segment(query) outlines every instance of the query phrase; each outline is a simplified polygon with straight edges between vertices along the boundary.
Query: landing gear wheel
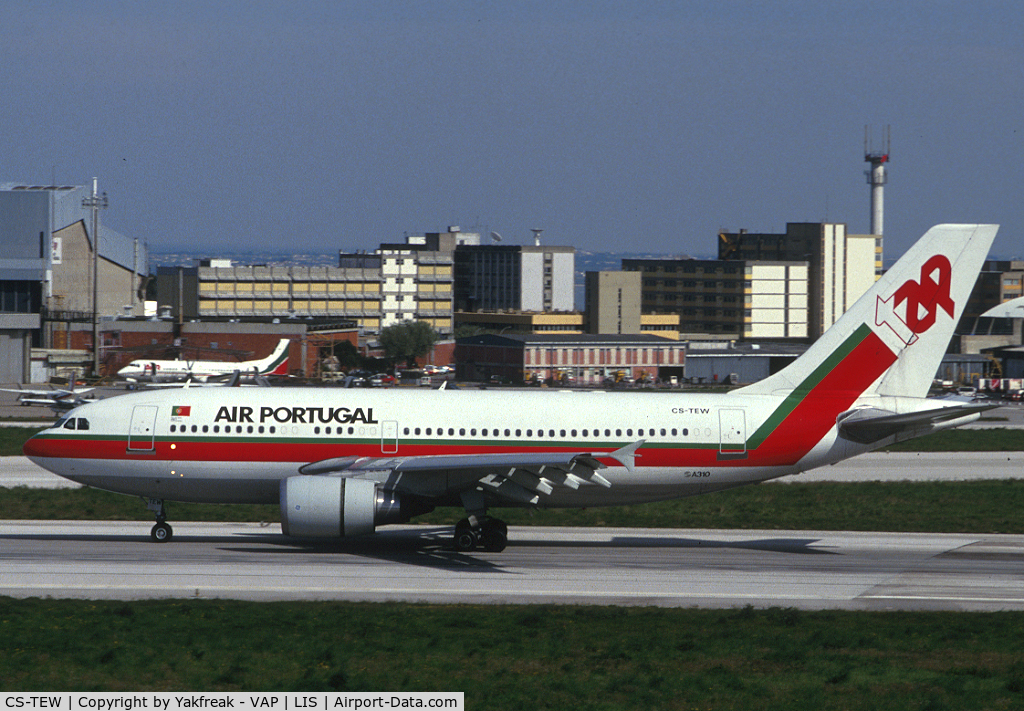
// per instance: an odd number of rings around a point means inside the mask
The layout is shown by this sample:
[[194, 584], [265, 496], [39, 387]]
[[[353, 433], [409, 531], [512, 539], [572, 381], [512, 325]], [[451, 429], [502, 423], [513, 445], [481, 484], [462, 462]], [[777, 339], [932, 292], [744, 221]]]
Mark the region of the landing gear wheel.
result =
[[156, 542], [166, 542], [170, 541], [173, 535], [173, 530], [171, 526], [165, 522], [157, 522], [151, 530], [151, 537]]
[[[494, 522], [489, 525], [485, 524], [482, 529], [480, 538], [483, 549], [489, 552], [500, 552], [504, 550], [507, 544], [507, 529], [502, 522]], [[493, 525], [496, 523], [502, 525]]]
[[462, 552], [467, 552], [473, 550], [477, 545], [479, 541], [477, 533], [471, 526], [467, 519], [463, 519], [456, 524], [455, 531], [454, 542], [456, 549]]
[[501, 520], [489, 518], [484, 518], [478, 527], [473, 527], [468, 519], [462, 519], [455, 525], [454, 547], [461, 552], [471, 551], [479, 547], [488, 552], [502, 552], [507, 545], [508, 530], [506, 524]]

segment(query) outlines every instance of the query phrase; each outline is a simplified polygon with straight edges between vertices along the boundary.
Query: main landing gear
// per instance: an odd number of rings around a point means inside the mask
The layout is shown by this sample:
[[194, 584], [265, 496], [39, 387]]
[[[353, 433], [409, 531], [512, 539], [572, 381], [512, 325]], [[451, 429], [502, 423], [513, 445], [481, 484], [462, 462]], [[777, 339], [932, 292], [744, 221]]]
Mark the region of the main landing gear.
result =
[[475, 527], [471, 522], [475, 516], [458, 521], [455, 530], [454, 543], [457, 550], [467, 552], [479, 547], [488, 552], [500, 552], [504, 550], [507, 544], [508, 530], [506, 523], [496, 518], [484, 517]]
[[502, 552], [507, 545], [508, 529], [504, 521], [486, 516], [486, 506], [483, 493], [478, 490], [462, 492], [461, 498], [468, 516], [457, 523], [455, 528], [454, 545], [457, 550], [467, 552], [479, 547], [488, 552]]
[[166, 512], [163, 500], [155, 499], [147, 499], [147, 508], [156, 512], [156, 523], [151, 530], [151, 536], [153, 541], [161, 543], [171, 541], [173, 534], [173, 529], [166, 521]]

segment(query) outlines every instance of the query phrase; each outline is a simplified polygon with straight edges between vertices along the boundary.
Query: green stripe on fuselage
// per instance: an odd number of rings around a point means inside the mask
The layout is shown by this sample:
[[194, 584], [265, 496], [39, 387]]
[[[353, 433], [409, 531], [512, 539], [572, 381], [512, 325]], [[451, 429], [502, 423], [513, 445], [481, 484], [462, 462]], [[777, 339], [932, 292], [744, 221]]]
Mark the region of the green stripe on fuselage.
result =
[[787, 418], [812, 390], [820, 383], [822, 379], [859, 346], [862, 341], [870, 334], [871, 330], [866, 324], [862, 324], [850, 337], [815, 369], [792, 391], [749, 439], [747, 445], [747, 449], [754, 449], [760, 446], [776, 427]]

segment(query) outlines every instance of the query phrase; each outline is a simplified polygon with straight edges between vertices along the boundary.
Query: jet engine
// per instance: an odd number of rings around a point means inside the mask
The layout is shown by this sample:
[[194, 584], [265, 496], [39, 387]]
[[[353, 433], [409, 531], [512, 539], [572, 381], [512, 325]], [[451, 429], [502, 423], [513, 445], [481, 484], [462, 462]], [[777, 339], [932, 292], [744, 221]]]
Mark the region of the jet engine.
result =
[[377, 525], [407, 522], [411, 516], [407, 506], [405, 512], [397, 493], [380, 490], [375, 482], [369, 480], [324, 476], [301, 475], [282, 479], [280, 491], [281, 525], [284, 535], [299, 537], [346, 537], [372, 533]]

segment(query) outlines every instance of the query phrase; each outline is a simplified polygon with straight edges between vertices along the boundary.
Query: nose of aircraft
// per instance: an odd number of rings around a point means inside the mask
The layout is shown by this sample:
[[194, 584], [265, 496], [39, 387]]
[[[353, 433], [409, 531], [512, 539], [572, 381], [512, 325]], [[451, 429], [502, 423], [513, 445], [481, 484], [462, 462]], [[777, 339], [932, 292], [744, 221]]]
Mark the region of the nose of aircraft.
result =
[[28, 439], [23, 446], [23, 453], [26, 457], [33, 458], [45, 458], [55, 456], [55, 449], [53, 440], [42, 436], [42, 433], [38, 433]]

